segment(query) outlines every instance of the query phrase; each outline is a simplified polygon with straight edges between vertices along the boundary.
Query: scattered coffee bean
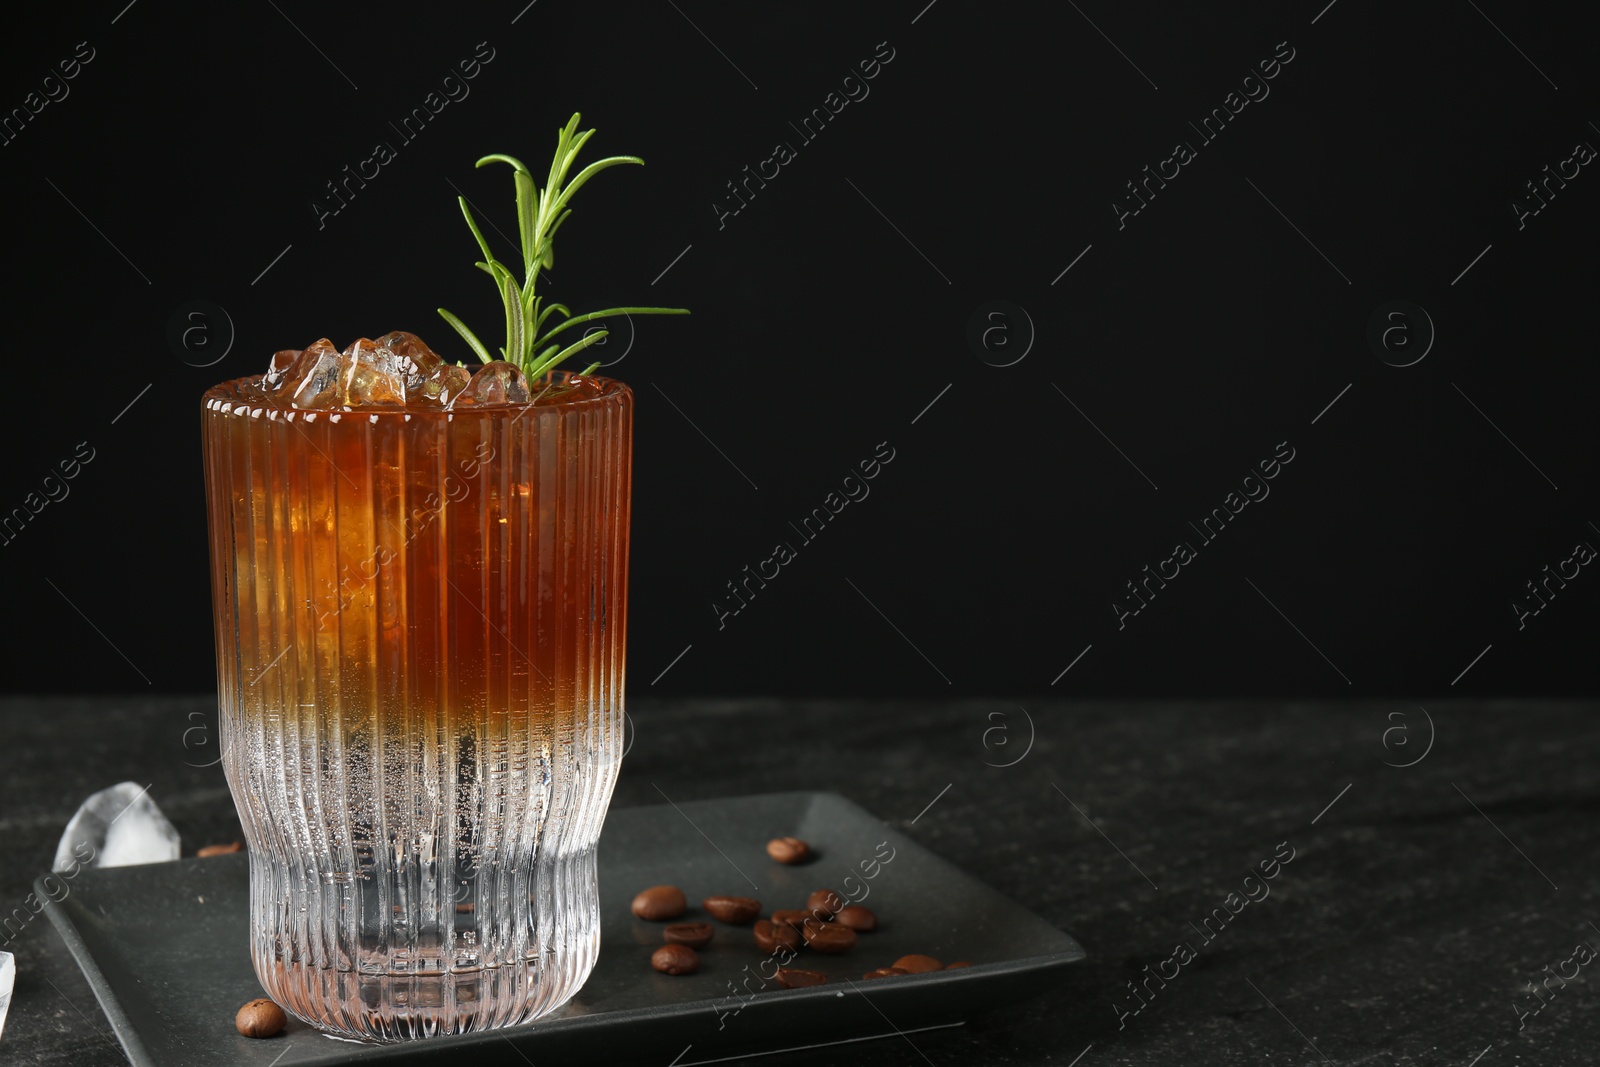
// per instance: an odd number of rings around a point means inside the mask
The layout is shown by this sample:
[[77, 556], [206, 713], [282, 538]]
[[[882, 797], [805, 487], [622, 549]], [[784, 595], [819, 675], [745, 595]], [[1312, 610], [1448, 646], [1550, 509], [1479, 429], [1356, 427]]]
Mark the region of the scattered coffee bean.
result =
[[704, 910], [715, 918], [722, 922], [735, 925], [743, 925], [759, 917], [761, 909], [760, 901], [748, 897], [732, 896], [715, 896], [706, 898], [702, 903]]
[[670, 944], [681, 944], [697, 950], [705, 947], [713, 939], [714, 929], [708, 922], [689, 922], [668, 925], [663, 931], [663, 939]]
[[697, 969], [699, 958], [694, 949], [684, 944], [667, 944], [653, 951], [651, 958], [651, 966], [657, 971], [674, 976], [694, 973]]
[[773, 953], [780, 947], [795, 950], [800, 947], [801, 939], [799, 932], [787, 924], [779, 925], [766, 920], [761, 920], [754, 923], [753, 934], [755, 943], [760, 950], [767, 953]]
[[240, 1008], [236, 1016], [236, 1028], [241, 1035], [251, 1038], [269, 1038], [279, 1033], [287, 1025], [287, 1016], [281, 1008], [268, 998], [258, 998], [247, 1003]]
[[943, 969], [943, 964], [935, 958], [926, 955], [916, 954], [909, 954], [895, 961], [893, 967], [902, 969], [909, 973], [924, 973]]
[[910, 972], [898, 967], [887, 967], [875, 969], [866, 973], [862, 976], [866, 979], [874, 979], [906, 974]]
[[795, 968], [778, 968], [774, 976], [778, 984], [784, 988], [800, 988], [824, 984], [827, 980], [826, 975], [819, 972]]
[[807, 908], [826, 919], [832, 917], [845, 907], [845, 901], [837, 892], [827, 889], [813, 891], [809, 896], [807, 902]]
[[771, 921], [776, 925], [788, 925], [800, 930], [807, 921], [815, 918], [811, 911], [804, 909], [782, 909], [772, 912]]
[[631, 906], [632, 913], [638, 918], [650, 921], [663, 921], [677, 918], [685, 913], [687, 906], [686, 899], [682, 891], [676, 887], [663, 885], [649, 888], [640, 892], [634, 899]]
[[779, 862], [790, 865], [801, 863], [810, 858], [811, 850], [806, 841], [790, 836], [772, 839], [765, 847], [770, 857]]
[[849, 905], [840, 909], [834, 917], [836, 922], [857, 932], [870, 932], [877, 929], [877, 919], [875, 913], [866, 907], [858, 905]]
[[227, 844], [219, 844], [209, 845], [201, 848], [196, 852], [197, 857], [204, 858], [239, 852], [243, 850], [243, 844], [237, 841]]
[[853, 929], [833, 923], [817, 923], [807, 925], [803, 930], [804, 939], [809, 946], [819, 952], [826, 954], [839, 954], [847, 951], [857, 944], [857, 935]]
[[969, 961], [957, 961], [946, 965], [945, 970], [971, 967], [973, 964]]

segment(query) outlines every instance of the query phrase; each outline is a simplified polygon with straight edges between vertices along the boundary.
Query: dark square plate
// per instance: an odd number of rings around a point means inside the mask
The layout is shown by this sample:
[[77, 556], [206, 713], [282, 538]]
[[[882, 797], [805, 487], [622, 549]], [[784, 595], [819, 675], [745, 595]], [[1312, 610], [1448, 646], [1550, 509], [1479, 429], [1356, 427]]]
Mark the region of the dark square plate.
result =
[[[682, 1067], [748, 1052], [764, 1052], [961, 1024], [972, 1012], [1034, 995], [1085, 954], [1075, 940], [834, 793], [785, 793], [613, 810], [607, 818], [598, 858], [603, 946], [596, 968], [576, 998], [556, 1013], [526, 1026], [389, 1046], [330, 1039], [293, 1019], [284, 1034], [269, 1040], [243, 1039], [232, 1026], [237, 1007], [261, 993], [249, 960], [247, 858], [243, 855], [81, 872], [66, 899], [47, 908], [136, 1067], [235, 1064], [254, 1067], [401, 1061], [501, 1064], [645, 1061]], [[655, 973], [647, 963], [662, 926], [633, 919], [628, 905], [639, 888], [663, 883], [680, 885], [694, 905], [685, 919], [705, 918], [696, 902], [712, 894], [757, 896], [765, 909], [802, 906], [811, 889], [843, 886], [847, 874], [882, 923], [847, 955], [828, 957], [804, 950], [795, 965], [826, 972], [828, 984], [794, 991], [758, 984], [766, 956], [755, 947], [748, 927], [718, 927], [697, 974], [674, 978]], [[862, 974], [912, 952], [975, 963], [969, 968], [863, 982]], [[817, 855], [807, 864], [786, 868], [765, 855], [766, 840], [788, 833], [811, 842]]]

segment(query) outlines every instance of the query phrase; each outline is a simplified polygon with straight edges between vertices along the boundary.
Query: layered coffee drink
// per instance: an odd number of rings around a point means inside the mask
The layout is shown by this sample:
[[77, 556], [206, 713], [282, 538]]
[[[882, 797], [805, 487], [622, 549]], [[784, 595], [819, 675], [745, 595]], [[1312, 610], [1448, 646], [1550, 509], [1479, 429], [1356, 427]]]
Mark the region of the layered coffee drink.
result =
[[621, 755], [633, 397], [621, 382], [554, 370], [531, 382], [512, 364], [492, 361], [474, 372], [442, 360], [413, 335], [398, 333], [337, 349], [327, 341], [277, 354], [265, 374], [222, 383], [203, 396], [203, 430], [213, 572], [223, 763], [250, 845], [252, 957], [266, 993], [292, 1013], [324, 1030], [387, 1041], [515, 1024], [559, 1007], [584, 983], [599, 950], [594, 851]]

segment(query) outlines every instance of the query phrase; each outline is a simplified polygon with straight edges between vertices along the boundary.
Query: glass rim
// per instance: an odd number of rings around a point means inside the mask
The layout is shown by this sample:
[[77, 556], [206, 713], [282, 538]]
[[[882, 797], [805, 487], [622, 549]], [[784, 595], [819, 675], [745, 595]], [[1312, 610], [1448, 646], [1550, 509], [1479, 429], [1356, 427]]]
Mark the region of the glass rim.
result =
[[548, 373], [560, 377], [545, 386], [545, 390], [579, 377], [602, 386], [598, 393], [581, 396], [566, 395], [542, 402], [536, 398], [528, 402], [469, 406], [461, 408], [396, 406], [301, 408], [269, 398], [249, 399], [237, 395], [237, 387], [246, 382], [260, 383], [264, 376], [260, 374], [225, 380], [206, 389], [201, 397], [203, 409], [213, 411], [212, 402], [217, 400], [231, 409], [243, 407], [255, 415], [269, 411], [305, 417], [305, 421], [315, 421], [316, 416], [331, 416], [330, 422], [339, 422], [343, 416], [401, 419], [419, 418], [451, 420], [454, 416], [487, 417], [498, 415], [516, 415], [539, 410], [562, 412], [617, 403], [621, 399], [632, 395], [632, 389], [621, 380], [600, 375], [580, 375], [562, 368], [556, 368]]

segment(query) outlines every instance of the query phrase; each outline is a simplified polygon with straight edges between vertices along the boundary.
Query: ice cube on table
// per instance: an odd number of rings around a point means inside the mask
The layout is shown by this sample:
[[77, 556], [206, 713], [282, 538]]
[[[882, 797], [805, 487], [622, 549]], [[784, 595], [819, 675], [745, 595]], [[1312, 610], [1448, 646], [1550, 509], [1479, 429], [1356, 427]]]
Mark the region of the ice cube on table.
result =
[[52, 870], [60, 872], [86, 867], [114, 867], [170, 861], [180, 857], [180, 840], [177, 831], [148, 794], [148, 788], [132, 782], [125, 782], [93, 794], [79, 808], [68, 824], [59, 842]]
[[15, 975], [15, 963], [13, 953], [0, 951], [0, 1036], [3, 1036], [4, 1027], [14, 987]]
[[479, 405], [527, 403], [531, 396], [527, 381], [519, 368], [509, 362], [497, 360], [484, 365], [473, 375], [470, 383], [452, 402], [452, 407], [466, 407]]

